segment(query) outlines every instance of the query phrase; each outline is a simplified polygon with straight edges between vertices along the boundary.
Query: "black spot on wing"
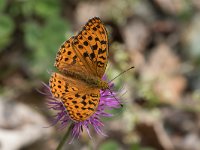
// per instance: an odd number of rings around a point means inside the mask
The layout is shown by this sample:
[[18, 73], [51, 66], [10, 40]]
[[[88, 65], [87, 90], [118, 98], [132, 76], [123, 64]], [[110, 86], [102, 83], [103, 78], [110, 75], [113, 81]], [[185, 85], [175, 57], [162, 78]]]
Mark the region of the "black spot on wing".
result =
[[88, 104], [84, 101], [80, 102], [85, 106]]
[[78, 40], [75, 40], [74, 43], [75, 45], [79, 44]]
[[97, 64], [98, 67], [104, 67], [104, 63], [103, 63], [100, 61], [98, 61]]
[[88, 40], [92, 41], [90, 40], [92, 40], [92, 36], [88, 36]]
[[98, 54], [102, 54], [106, 52], [106, 49], [102, 50], [101, 47], [98, 52]]
[[92, 60], [95, 58], [95, 54], [93, 53], [92, 54], [91, 52], [90, 57]]
[[73, 104], [76, 104], [78, 102], [76, 101], [72, 101]]
[[70, 100], [74, 99], [72, 97], [68, 97], [69, 101]]
[[82, 43], [86, 46], [88, 46], [88, 42], [86, 41], [85, 41]]
[[104, 60], [105, 60], [107, 59], [103, 56], [98, 57]]
[[92, 30], [97, 31], [97, 28], [95, 27], [92, 28], [94, 29]]
[[96, 44], [92, 46], [92, 50], [97, 50], [98, 47], [97, 42]]
[[81, 107], [82, 111], [83, 110], [87, 109], [85, 107]]
[[89, 99], [89, 104], [92, 105], [96, 106], [96, 103], [95, 103], [90, 100]]
[[96, 36], [95, 41], [99, 41], [99, 38], [97, 37]]
[[77, 92], [75, 95], [75, 97], [79, 98], [81, 95], [80, 96]]
[[81, 36], [79, 36], [79, 39], [82, 40], [84, 38]]
[[73, 58], [73, 60], [72, 64], [75, 64], [76, 62], [77, 57], [76, 54]]
[[88, 110], [90, 110], [94, 111], [94, 108], [88, 107]]
[[101, 44], [107, 44], [107, 42], [103, 40], [102, 42], [101, 40]]
[[86, 99], [86, 95], [82, 96], [82, 99], [85, 100]]
[[83, 55], [85, 58], [90, 56], [88, 54], [87, 52], [86, 52], [84, 52]]
[[82, 45], [78, 45], [79, 50], [80, 49], [83, 49], [83, 46]]
[[71, 55], [71, 51], [68, 51], [67, 54], [70, 55]]

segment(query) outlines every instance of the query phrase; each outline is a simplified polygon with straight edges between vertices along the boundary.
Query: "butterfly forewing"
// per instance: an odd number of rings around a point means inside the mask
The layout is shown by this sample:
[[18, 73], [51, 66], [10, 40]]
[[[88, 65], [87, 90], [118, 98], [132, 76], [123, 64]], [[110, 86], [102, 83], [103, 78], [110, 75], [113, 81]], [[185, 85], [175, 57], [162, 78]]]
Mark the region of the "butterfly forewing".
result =
[[99, 18], [95, 17], [95, 18], [89, 20], [85, 26], [84, 26], [82, 31], [76, 36], [73, 43], [76, 51], [77, 51], [81, 54], [83, 58], [86, 62], [86, 66], [87, 65], [91, 68], [94, 75], [100, 77], [101, 79], [106, 69], [108, 58], [108, 41], [107, 32], [104, 26]]
[[77, 54], [74, 49], [72, 45], [72, 43], [74, 39], [74, 37], [71, 38], [65, 42], [64, 43], [60, 48], [60, 49], [57, 54], [55, 64], [54, 64], [58, 69], [59, 71], [64, 72], [66, 71], [64, 70], [69, 70], [69, 71], [81, 73], [86, 75], [90, 75], [91, 74], [91, 70], [86, 66], [83, 63], [80, 58], [80, 57], [77, 56]]

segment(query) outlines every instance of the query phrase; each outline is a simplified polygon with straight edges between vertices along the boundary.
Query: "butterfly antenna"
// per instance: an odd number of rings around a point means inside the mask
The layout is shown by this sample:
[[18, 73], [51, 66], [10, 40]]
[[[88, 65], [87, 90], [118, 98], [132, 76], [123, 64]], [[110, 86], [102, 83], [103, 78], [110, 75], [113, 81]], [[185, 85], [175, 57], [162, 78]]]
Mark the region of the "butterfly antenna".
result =
[[120, 105], [122, 108], [123, 106], [123, 105], [115, 96], [110, 88], [107, 89], [109, 90], [111, 94], [114, 98]]
[[119, 74], [111, 80], [108, 82], [110, 83], [117, 78], [128, 71], [134, 68], [134, 66], [131, 67], [126, 70], [125, 70]]

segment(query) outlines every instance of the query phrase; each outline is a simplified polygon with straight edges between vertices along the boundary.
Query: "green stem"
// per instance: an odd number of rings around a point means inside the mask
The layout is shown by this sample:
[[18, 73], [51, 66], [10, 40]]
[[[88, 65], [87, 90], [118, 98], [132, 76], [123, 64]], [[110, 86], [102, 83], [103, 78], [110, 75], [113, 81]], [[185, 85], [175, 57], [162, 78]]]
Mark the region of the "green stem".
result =
[[61, 149], [65, 143], [70, 133], [70, 132], [72, 129], [74, 125], [72, 124], [71, 124], [64, 136], [57, 147], [56, 150], [61, 150]]

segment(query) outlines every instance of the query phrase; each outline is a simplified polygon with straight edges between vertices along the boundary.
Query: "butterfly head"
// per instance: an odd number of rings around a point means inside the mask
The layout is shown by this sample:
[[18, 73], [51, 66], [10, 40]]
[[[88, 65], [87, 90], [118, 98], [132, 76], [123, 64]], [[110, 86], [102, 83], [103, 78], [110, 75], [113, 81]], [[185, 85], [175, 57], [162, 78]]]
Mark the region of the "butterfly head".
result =
[[107, 82], [102, 80], [98, 83], [99, 85], [98, 86], [103, 90], [109, 89], [109, 86]]

